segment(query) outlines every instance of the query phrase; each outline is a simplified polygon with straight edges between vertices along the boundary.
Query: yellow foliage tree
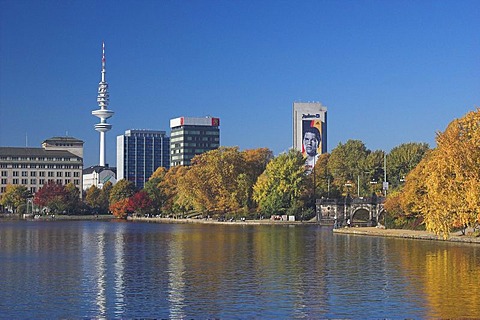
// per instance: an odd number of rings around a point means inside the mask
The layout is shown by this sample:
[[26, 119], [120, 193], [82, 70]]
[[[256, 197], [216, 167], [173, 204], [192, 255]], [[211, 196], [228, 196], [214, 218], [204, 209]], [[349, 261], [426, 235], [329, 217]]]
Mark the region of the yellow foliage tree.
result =
[[423, 215], [427, 229], [447, 238], [453, 228], [477, 227], [480, 220], [480, 168], [480, 109], [467, 113], [463, 118], [452, 121], [444, 132], [437, 135], [437, 147], [429, 153], [407, 177], [402, 199], [402, 207], [407, 214], [414, 214], [419, 213]]

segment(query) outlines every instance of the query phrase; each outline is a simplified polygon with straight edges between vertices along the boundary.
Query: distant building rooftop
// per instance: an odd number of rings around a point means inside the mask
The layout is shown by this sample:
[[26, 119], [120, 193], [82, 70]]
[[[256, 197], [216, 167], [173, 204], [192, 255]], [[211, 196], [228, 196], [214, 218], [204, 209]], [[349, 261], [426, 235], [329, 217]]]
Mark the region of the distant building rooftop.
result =
[[78, 157], [72, 153], [65, 150], [46, 150], [42, 148], [17, 147], [0, 147], [0, 156], [3, 157], [9, 156], [14, 157], [55, 157], [73, 157], [71, 156]]
[[172, 128], [189, 125], [196, 126], [211, 126], [216, 127], [220, 126], [220, 119], [209, 116], [205, 117], [183, 117], [175, 118], [170, 120], [170, 127]]

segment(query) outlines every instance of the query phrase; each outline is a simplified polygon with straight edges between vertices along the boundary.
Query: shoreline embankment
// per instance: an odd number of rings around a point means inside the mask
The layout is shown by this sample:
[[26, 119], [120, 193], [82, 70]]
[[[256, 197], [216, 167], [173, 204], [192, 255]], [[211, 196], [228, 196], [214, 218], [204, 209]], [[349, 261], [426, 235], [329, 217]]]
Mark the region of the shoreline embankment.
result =
[[439, 241], [456, 242], [469, 243], [480, 244], [480, 237], [475, 237], [467, 235], [463, 235], [459, 232], [454, 233], [450, 234], [448, 238], [444, 239], [442, 236], [438, 236], [431, 232], [425, 231], [412, 230], [402, 229], [389, 229], [373, 227], [353, 227], [349, 228], [342, 228], [334, 229], [333, 232], [337, 234], [348, 234], [364, 236], [374, 236], [389, 237], [410, 239], [427, 240]]
[[186, 218], [170, 218], [148, 217], [132, 217], [131, 216], [127, 217], [127, 221], [149, 222], [154, 223], [164, 223], [191, 224], [207, 224], [230, 225], [293, 225], [310, 225], [315, 224], [319, 225], [318, 221], [298, 221], [276, 220], [266, 219], [248, 220], [250, 219], [243, 220], [239, 219], [235, 220], [228, 220], [220, 221], [215, 219]]
[[[339, 234], [365, 236], [373, 236], [388, 237], [410, 239], [464, 243], [480, 244], [480, 237], [475, 237], [467, 234], [463, 235], [459, 232], [452, 233], [445, 240], [442, 236], [438, 236], [431, 232], [425, 231], [402, 229], [389, 229], [374, 227], [352, 227], [348, 228], [344, 228], [332, 229], [335, 234]], [[203, 224], [226, 225], [276, 225], [280, 226], [297, 225], [319, 225], [332, 226], [329, 224], [322, 224], [315, 220], [303, 221], [272, 220], [270, 219], [246, 220], [231, 220], [219, 221], [214, 219], [182, 218], [137, 217], [133, 217], [129, 216], [126, 221], [139, 222], [175, 224]], [[117, 219], [112, 215], [50, 215], [39, 217], [33, 220], [47, 221], [80, 220], [105, 221]], [[0, 220], [23, 220], [19, 216], [10, 215], [2, 217]]]

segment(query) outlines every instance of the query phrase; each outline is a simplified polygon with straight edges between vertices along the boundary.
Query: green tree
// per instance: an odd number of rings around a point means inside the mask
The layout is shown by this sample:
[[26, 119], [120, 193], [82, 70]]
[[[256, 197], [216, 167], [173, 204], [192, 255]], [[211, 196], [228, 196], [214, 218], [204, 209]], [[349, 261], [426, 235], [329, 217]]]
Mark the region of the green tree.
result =
[[258, 203], [260, 212], [268, 215], [289, 213], [287, 214], [298, 213], [301, 206], [300, 200], [302, 195], [305, 191], [305, 161], [301, 153], [291, 149], [288, 153], [281, 154], [268, 163], [266, 169], [258, 179], [253, 190], [253, 199]]
[[240, 204], [245, 208], [248, 209], [252, 208], [254, 206], [254, 202], [252, 198], [253, 191], [253, 187], [259, 176], [263, 173], [266, 168], [267, 164], [273, 159], [273, 152], [267, 148], [259, 148], [257, 149], [251, 149], [243, 151], [242, 153], [245, 163], [245, 173], [240, 174], [238, 177], [238, 195]]
[[153, 210], [157, 214], [161, 212], [164, 205], [167, 199], [167, 196], [165, 190], [162, 185], [162, 183], [165, 179], [165, 177], [168, 171], [164, 167], [159, 167], [152, 175], [146, 183], [143, 190], [147, 193], [152, 202], [152, 206]]
[[428, 143], [404, 143], [392, 149], [387, 157], [388, 164], [387, 165], [387, 174], [390, 188], [395, 190], [401, 186], [409, 172], [415, 168], [429, 149]]
[[74, 212], [79, 213], [81, 206], [82, 203], [80, 197], [80, 191], [73, 183], [69, 183], [65, 186], [66, 194], [66, 210], [69, 214], [76, 213]]
[[0, 200], [0, 204], [6, 207], [10, 207], [14, 213], [16, 212], [19, 207], [26, 204], [27, 198], [31, 196], [30, 192], [28, 190], [25, 186], [21, 185], [7, 185], [5, 193], [1, 196]]
[[121, 179], [114, 185], [110, 191], [109, 200], [110, 205], [120, 200], [127, 199], [135, 194], [136, 189], [134, 183], [125, 179]]
[[[331, 172], [334, 178], [334, 186], [340, 190], [343, 190], [343, 194], [351, 193], [356, 195], [358, 191], [357, 181], [359, 177], [363, 177], [365, 173], [369, 171], [369, 167], [367, 162], [367, 158], [371, 151], [367, 149], [363, 142], [359, 140], [349, 140], [344, 144], [340, 143], [337, 147], [332, 150], [328, 162], [328, 171]], [[366, 179], [362, 179], [361, 182], [365, 183]]]

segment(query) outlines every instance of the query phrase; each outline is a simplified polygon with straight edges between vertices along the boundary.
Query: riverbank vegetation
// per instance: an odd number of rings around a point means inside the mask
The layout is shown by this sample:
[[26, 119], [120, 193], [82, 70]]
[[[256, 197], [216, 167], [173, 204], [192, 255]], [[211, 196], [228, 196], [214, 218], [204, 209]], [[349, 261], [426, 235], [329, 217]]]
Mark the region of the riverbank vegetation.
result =
[[426, 229], [447, 237], [454, 230], [459, 229], [464, 232], [468, 228], [476, 229], [480, 222], [480, 108], [450, 123], [444, 132], [438, 133], [436, 138], [437, 146], [426, 154], [420, 162], [405, 178], [405, 185], [399, 192], [392, 195], [387, 201], [386, 206], [388, 211], [395, 212], [403, 217], [420, 217], [424, 221]]
[[[388, 184], [388, 192], [385, 204], [389, 226], [399, 228], [422, 228], [447, 236], [452, 230], [478, 227], [480, 220], [480, 111], [476, 110], [451, 122], [445, 131], [436, 135], [437, 146], [431, 150], [426, 143], [404, 143], [394, 148], [387, 154], [381, 150], [369, 150], [361, 140], [350, 140], [339, 144], [328, 154], [321, 154], [311, 172], [305, 172], [305, 160], [300, 152], [291, 150], [276, 156], [267, 148], [240, 151], [237, 147], [222, 147], [197, 156], [192, 161], [191, 166], [178, 166], [168, 169], [158, 168], [146, 183], [142, 190], [137, 190], [131, 181], [120, 180], [114, 186], [108, 181], [101, 190], [92, 185], [80, 200], [80, 191], [70, 184], [65, 186], [50, 183], [44, 186], [34, 195], [33, 202], [42, 212], [76, 214], [89, 213], [93, 214], [112, 213], [122, 219], [129, 214], [169, 217], [208, 216], [223, 219], [227, 216], [236, 218], [245, 217], [255, 218], [276, 215], [293, 215], [302, 220], [314, 217], [315, 198], [378, 197], [385, 195], [385, 168]], [[15, 212], [27, 212], [27, 202], [32, 196], [24, 186], [10, 184], [0, 200], [0, 204]]]

